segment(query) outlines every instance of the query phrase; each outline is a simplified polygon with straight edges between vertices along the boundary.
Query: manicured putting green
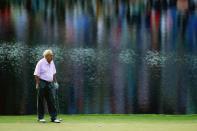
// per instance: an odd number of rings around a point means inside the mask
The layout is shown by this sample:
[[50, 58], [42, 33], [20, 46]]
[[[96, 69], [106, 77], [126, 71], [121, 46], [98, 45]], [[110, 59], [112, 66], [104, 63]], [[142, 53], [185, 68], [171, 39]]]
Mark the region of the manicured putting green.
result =
[[58, 124], [52, 123], [49, 120], [49, 116], [46, 116], [47, 123], [38, 123], [36, 120], [36, 116], [0, 116], [0, 131], [44, 131], [42, 130], [49, 131], [197, 131], [197, 115], [61, 115], [59, 116], [63, 119], [62, 123]]

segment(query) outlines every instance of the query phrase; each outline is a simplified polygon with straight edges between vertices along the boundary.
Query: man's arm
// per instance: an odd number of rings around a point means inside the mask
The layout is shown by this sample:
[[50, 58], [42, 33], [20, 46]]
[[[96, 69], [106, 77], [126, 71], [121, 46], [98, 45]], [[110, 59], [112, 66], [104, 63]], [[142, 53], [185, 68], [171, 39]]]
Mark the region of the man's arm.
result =
[[39, 75], [40, 77], [40, 62], [38, 62], [35, 69], [34, 73], [36, 85], [36, 89], [40, 88], [39, 87], [40, 79]]
[[53, 76], [53, 82], [57, 82], [56, 75], [55, 73]]
[[53, 76], [54, 88], [57, 89], [59, 88], [59, 83], [58, 85], [55, 73]]
[[37, 90], [39, 87], [40, 80], [39, 76], [37, 76], [35, 75], [36, 87]]

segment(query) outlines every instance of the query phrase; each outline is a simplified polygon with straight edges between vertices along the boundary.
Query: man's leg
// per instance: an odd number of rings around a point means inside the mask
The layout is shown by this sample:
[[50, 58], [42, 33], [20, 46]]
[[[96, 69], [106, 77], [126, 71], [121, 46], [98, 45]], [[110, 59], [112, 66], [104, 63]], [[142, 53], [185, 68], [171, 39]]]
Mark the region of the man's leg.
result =
[[38, 115], [38, 119], [43, 119], [44, 117], [44, 94], [45, 96], [44, 92], [44, 88], [40, 86], [38, 90], [37, 99], [37, 103]]
[[51, 120], [54, 121], [56, 119], [57, 115], [57, 110], [55, 104], [55, 100], [53, 92], [53, 88], [51, 84], [50, 83], [47, 87], [46, 95], [46, 99], [49, 113], [51, 117]]

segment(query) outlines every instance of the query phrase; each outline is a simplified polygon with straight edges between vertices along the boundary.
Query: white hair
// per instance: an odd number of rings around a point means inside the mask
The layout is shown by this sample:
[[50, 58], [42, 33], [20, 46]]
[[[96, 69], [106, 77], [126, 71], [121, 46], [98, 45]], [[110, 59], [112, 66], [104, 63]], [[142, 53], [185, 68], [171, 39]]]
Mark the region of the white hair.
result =
[[53, 55], [53, 54], [52, 50], [48, 49], [43, 52], [43, 56], [46, 57], [48, 55]]

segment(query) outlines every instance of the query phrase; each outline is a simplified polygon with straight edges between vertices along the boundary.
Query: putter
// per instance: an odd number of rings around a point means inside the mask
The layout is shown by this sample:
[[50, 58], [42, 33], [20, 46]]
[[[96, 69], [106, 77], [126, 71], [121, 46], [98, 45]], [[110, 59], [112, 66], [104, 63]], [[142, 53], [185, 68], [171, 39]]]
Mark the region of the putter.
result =
[[[55, 101], [57, 109], [57, 113], [60, 114], [60, 109], [59, 102], [58, 89], [57, 87], [55, 90]], [[60, 121], [63, 121], [61, 120], [63, 119], [59, 118]]]
[[[54, 86], [53, 90], [54, 100], [55, 98], [55, 103], [57, 110], [57, 114], [60, 114], [60, 110], [59, 101], [59, 95], [58, 94], [59, 84], [56, 82], [53, 83]], [[63, 121], [61, 120], [63, 119], [59, 118], [60, 121]]]

